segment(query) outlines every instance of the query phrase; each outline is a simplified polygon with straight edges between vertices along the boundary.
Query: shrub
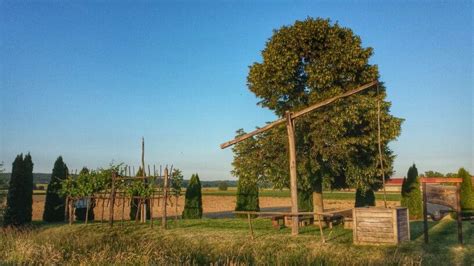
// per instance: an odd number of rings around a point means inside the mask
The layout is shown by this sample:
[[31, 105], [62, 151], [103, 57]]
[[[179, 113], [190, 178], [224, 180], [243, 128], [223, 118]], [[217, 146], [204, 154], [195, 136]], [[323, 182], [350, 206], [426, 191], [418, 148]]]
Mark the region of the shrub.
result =
[[461, 207], [463, 211], [466, 210], [474, 211], [474, 193], [472, 187], [472, 181], [471, 176], [469, 172], [463, 168], [460, 168], [457, 175], [458, 177], [463, 179], [463, 181], [461, 184], [461, 198]]
[[[259, 204], [259, 194], [258, 187], [256, 182], [239, 180], [237, 188], [236, 200], [236, 204], [235, 211], [260, 211]], [[243, 217], [245, 215], [236, 215], [239, 217]]]
[[203, 210], [202, 207], [202, 201], [201, 184], [199, 179], [198, 174], [193, 174], [188, 185], [185, 196], [185, 204], [184, 209], [182, 215], [183, 219], [198, 219], [202, 218], [202, 214]]
[[409, 169], [407, 174], [407, 178], [404, 178], [402, 185], [402, 192], [401, 190], [402, 197], [401, 202], [401, 206], [408, 208], [411, 219], [420, 219], [422, 216], [422, 195], [420, 189], [420, 183], [416, 166], [413, 164]]
[[375, 195], [373, 189], [363, 190], [359, 188], [356, 191], [356, 196], [355, 207], [362, 207], [371, 206], [375, 206]]
[[25, 157], [21, 154], [16, 157], [16, 158], [12, 166], [12, 172], [7, 197], [7, 206], [5, 212], [3, 224], [6, 226], [18, 226], [30, 223], [32, 219], [32, 205], [33, 183], [33, 162], [29, 153]]
[[65, 220], [65, 196], [60, 195], [61, 186], [61, 182], [67, 178], [68, 174], [68, 169], [61, 156], [59, 156], [55, 162], [50, 181], [47, 188], [46, 195], [45, 206], [43, 216], [43, 220], [47, 222], [59, 222]]
[[[140, 199], [136, 198], [132, 198], [130, 204], [130, 220], [140, 220], [140, 215], [139, 211]], [[132, 194], [132, 196], [142, 196], [140, 191], [144, 189], [146, 187], [144, 186], [143, 185], [144, 180], [135, 180], [133, 186], [137, 189], [133, 189], [135, 190]], [[145, 200], [144, 204], [146, 204], [146, 219], [149, 220], [151, 215], [150, 208], [150, 202], [149, 200]], [[146, 173], [143, 173], [142, 169], [140, 166], [136, 174], [138, 177], [143, 175], [146, 176]], [[138, 211], [138, 216], [137, 214]]]
[[298, 199], [298, 210], [301, 212], [312, 212], [313, 210], [313, 192], [311, 188], [309, 189], [298, 189], [297, 197]]
[[227, 182], [223, 181], [221, 181], [220, 183], [219, 181], [218, 188], [220, 191], [227, 191], [228, 187], [228, 186]]

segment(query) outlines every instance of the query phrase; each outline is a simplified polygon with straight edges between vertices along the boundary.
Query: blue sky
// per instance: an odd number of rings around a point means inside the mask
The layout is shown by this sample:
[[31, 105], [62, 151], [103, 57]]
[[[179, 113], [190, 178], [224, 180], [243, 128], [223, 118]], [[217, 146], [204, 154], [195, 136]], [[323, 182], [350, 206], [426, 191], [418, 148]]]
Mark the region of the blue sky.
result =
[[145, 136], [147, 164], [173, 164], [184, 171], [186, 179], [196, 171], [204, 180], [231, 179], [231, 149], [221, 150], [219, 144], [232, 138], [239, 127], [249, 130], [275, 118], [271, 112], [256, 105], [258, 101], [246, 87], [247, 66], [261, 59], [260, 53], [273, 30], [310, 16], [328, 18], [350, 28], [362, 38], [364, 46], [374, 47], [375, 53], [370, 62], [379, 66], [381, 78], [386, 84], [394, 115], [405, 119], [399, 139], [390, 145], [397, 155], [395, 163], [396, 177], [405, 175], [410, 165], [416, 163], [420, 172], [431, 169], [450, 173], [462, 166], [473, 172], [473, 156], [473, 7], [471, 1], [446, 3], [433, 1], [367, 2], [231, 1], [219, 2], [201, 1], [137, 2], [95, 1], [77, 2], [34, 2], [0, 1], [0, 91], [0, 161], [4, 161], [8, 172], [16, 153], [31, 152], [35, 165], [34, 172], [50, 172], [57, 156], [61, 154], [70, 168], [107, 166], [112, 160], [138, 166], [140, 158], [140, 138]]

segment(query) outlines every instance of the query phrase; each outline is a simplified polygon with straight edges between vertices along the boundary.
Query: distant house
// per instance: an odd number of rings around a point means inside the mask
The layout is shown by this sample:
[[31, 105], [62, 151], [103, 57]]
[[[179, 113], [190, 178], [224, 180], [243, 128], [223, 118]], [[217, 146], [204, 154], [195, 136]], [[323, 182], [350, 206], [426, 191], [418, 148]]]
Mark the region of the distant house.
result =
[[402, 182], [403, 184], [403, 178], [397, 177], [391, 177], [385, 184], [385, 188], [387, 192], [401, 192]]

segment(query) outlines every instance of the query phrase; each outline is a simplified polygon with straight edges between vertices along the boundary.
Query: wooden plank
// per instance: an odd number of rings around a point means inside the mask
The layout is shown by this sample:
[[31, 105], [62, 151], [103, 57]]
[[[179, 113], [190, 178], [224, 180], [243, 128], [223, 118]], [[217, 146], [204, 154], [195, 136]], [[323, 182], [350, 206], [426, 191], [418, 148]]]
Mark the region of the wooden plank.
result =
[[358, 243], [357, 236], [357, 223], [356, 208], [354, 208], [352, 212], [353, 216], [352, 226], [353, 228], [353, 243], [357, 244]]
[[357, 231], [362, 232], [376, 232], [385, 233], [389, 233], [393, 232], [393, 228], [391, 227], [378, 227], [366, 226], [358, 225], [357, 227]]
[[425, 178], [420, 178], [420, 182], [423, 183], [461, 183], [463, 182], [462, 178], [453, 178], [435, 177], [423, 177]]
[[392, 238], [378, 237], [365, 236], [359, 235], [358, 237], [358, 241], [359, 243], [363, 242], [372, 243], [395, 243]]
[[393, 241], [396, 242], [396, 240], [394, 240], [394, 233], [392, 232], [363, 232], [359, 231], [360, 236], [363, 237], [383, 238], [390, 238], [392, 242]]
[[389, 223], [382, 223], [366, 222], [362, 222], [358, 220], [357, 219], [357, 223], [354, 223], [354, 225], [362, 227], [382, 228], [392, 228], [392, 225]]
[[398, 210], [394, 209], [392, 211], [392, 220], [393, 236], [394, 242], [398, 243], [398, 226], [397, 211]]
[[[357, 88], [344, 93], [315, 104], [296, 112], [292, 115], [293, 119], [306, 114], [312, 111], [327, 105], [339, 99], [355, 94], [371, 87], [379, 83], [377, 81], [373, 81], [363, 85]], [[219, 146], [223, 149], [254, 136], [258, 134], [266, 131], [276, 126], [285, 122], [287, 120], [284, 118], [282, 118], [270, 123], [263, 127], [238, 137], [233, 140], [224, 143]]]
[[356, 215], [361, 218], [363, 217], [370, 218], [391, 218], [392, 216], [393, 215], [389, 212], [360, 212], [356, 213]]
[[390, 217], [358, 217], [358, 222], [378, 223], [386, 223], [391, 224], [393, 219]]

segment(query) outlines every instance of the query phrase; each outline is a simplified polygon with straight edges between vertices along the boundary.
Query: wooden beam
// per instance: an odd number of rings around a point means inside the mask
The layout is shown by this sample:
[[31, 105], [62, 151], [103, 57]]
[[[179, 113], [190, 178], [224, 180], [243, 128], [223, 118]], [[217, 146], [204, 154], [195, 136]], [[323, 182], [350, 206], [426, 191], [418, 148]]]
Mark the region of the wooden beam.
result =
[[[292, 118], [294, 119], [298, 117], [306, 114], [317, 109], [327, 105], [339, 99], [352, 95], [376, 85], [379, 81], [375, 81], [368, 83], [359, 87], [355, 89], [334, 97], [328, 99], [310, 106], [304, 109], [297, 112], [293, 113]], [[265, 126], [251, 132], [238, 137], [233, 140], [224, 143], [220, 145], [221, 149], [226, 148], [253, 136], [266, 131], [276, 126], [285, 122], [287, 120], [284, 118], [282, 118], [270, 123]]]

